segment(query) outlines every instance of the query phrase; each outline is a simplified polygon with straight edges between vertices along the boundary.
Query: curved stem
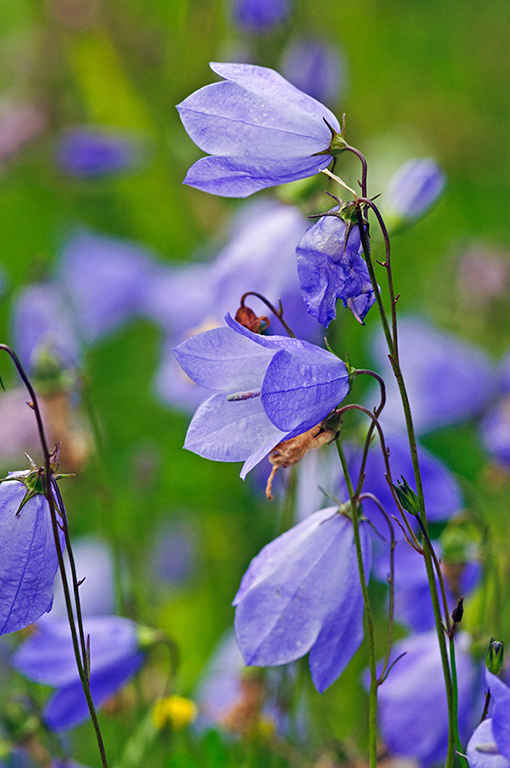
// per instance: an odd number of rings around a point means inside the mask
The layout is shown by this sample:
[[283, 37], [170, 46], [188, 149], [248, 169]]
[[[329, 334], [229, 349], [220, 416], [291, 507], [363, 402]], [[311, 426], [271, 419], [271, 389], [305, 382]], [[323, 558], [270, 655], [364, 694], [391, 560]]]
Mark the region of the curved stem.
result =
[[349, 145], [344, 145], [343, 149], [352, 153], [357, 156], [361, 163], [362, 169], [362, 176], [360, 185], [361, 187], [361, 194], [362, 198], [366, 198], [367, 194], [367, 177], [368, 169], [367, 162], [363, 154], [358, 150], [356, 148]]
[[339, 440], [336, 440], [337, 449], [347, 485], [351, 507], [353, 530], [361, 588], [364, 606], [364, 612], [368, 643], [369, 657], [370, 681], [369, 704], [369, 762], [370, 768], [376, 768], [377, 760], [377, 690], [378, 686], [376, 666], [374, 630], [374, 625], [368, 591], [363, 559], [359, 528], [358, 503], [356, 499], [345, 455]]
[[257, 292], [253, 291], [249, 291], [242, 295], [240, 303], [242, 308], [244, 306], [244, 302], [247, 296], [253, 296], [257, 298], [263, 302], [271, 311], [276, 316], [283, 326], [290, 337], [297, 338], [290, 327], [283, 318], [283, 309], [280, 301], [280, 308], [278, 311], [275, 307], [268, 299], [261, 294]]
[[[69, 586], [63, 556], [59, 533], [59, 524], [57, 517], [57, 509], [53, 493], [54, 482], [51, 461], [51, 455], [49, 451], [40, 409], [35, 391], [16, 353], [7, 344], [0, 344], [0, 349], [6, 352], [11, 358], [19, 374], [29, 393], [31, 400], [30, 404], [35, 414], [43, 454], [45, 475], [44, 489], [49, 508], [53, 534], [55, 542], [58, 564], [62, 580], [64, 596], [78, 672], [95, 732], [103, 768], [108, 768], [108, 764], [103, 740], [90, 690], [87, 672], [88, 654], [86, 648], [84, 658], [82, 658], [83, 646], [81, 649], [77, 633]], [[69, 538], [66, 534], [67, 524], [65, 510], [58, 512], [62, 516], [64, 535], [70, 547]], [[84, 637], [83, 625], [81, 623], [80, 634]], [[79, 585], [75, 582], [75, 596]], [[81, 612], [77, 607], [77, 611], [81, 617]]]

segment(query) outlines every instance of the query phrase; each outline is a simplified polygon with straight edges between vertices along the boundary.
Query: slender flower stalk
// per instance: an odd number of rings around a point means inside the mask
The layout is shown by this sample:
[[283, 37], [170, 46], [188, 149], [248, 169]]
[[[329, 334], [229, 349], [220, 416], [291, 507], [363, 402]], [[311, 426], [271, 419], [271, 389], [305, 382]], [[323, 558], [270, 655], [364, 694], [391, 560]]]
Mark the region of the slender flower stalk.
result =
[[[44, 494], [48, 502], [59, 567], [62, 579], [64, 596], [71, 633], [73, 647], [80, 679], [95, 732], [103, 768], [108, 768], [108, 764], [104, 744], [93, 701], [88, 680], [89, 654], [84, 634], [83, 624], [78, 618], [80, 637], [78, 637], [72, 603], [70, 589], [59, 539], [59, 527], [64, 530], [70, 558], [72, 557], [65, 512], [55, 501], [54, 493], [55, 482], [53, 478], [52, 457], [49, 450], [40, 409], [35, 391], [16, 353], [7, 344], [0, 344], [0, 349], [6, 352], [11, 358], [30, 395], [31, 400], [30, 405], [35, 413], [44, 462]], [[79, 585], [76, 579], [76, 570], [74, 567], [73, 576], [73, 587], [76, 600], [77, 616], [81, 618], [81, 609], [79, 597]]]

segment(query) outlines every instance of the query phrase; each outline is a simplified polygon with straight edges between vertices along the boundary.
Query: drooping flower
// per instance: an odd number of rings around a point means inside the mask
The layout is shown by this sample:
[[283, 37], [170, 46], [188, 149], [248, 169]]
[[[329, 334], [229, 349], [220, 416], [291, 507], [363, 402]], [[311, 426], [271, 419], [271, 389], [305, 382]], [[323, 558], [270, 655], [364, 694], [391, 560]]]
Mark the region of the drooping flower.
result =
[[[48, 502], [40, 493], [29, 499], [19, 510], [28, 488], [21, 481], [8, 479], [0, 483], [0, 635], [16, 631], [30, 625], [51, 609], [53, 600], [53, 588], [58, 566], [57, 556]], [[7, 477], [26, 479], [29, 472], [14, 472]], [[60, 546], [64, 548], [64, 535], [60, 532]]]
[[410, 160], [400, 167], [390, 181], [387, 190], [387, 197], [384, 202], [387, 217], [392, 226], [396, 227], [412, 223], [425, 214], [430, 207], [435, 203], [442, 193], [446, 183], [446, 178], [444, 172], [432, 158]]
[[210, 193], [231, 197], [245, 197], [261, 189], [308, 177], [327, 167], [333, 158], [331, 147], [333, 132], [340, 133], [339, 123], [331, 111], [311, 97], [301, 92], [273, 70], [263, 67], [244, 64], [210, 63], [211, 69], [226, 80], [205, 87], [194, 93], [178, 105], [179, 114], [189, 136], [199, 147], [211, 155], [197, 161], [188, 171], [184, 183]]
[[302, 294], [309, 314], [316, 318], [326, 328], [336, 316], [336, 301], [341, 298], [345, 306], [349, 308], [357, 320], [361, 323], [375, 300], [373, 288], [366, 264], [362, 257], [363, 250], [358, 226], [353, 226], [349, 232], [345, 222], [335, 216], [324, 216], [305, 232], [296, 249], [298, 272]]
[[510, 688], [499, 678], [486, 669], [485, 674], [486, 682], [489, 688], [493, 703], [492, 716], [481, 722], [474, 732], [467, 746], [467, 755], [470, 768], [507, 768], [510, 764]]
[[[235, 626], [240, 650], [247, 665], [270, 666], [288, 663], [310, 653], [309, 660], [312, 679], [320, 693], [334, 682], [346, 667], [363, 639], [363, 608], [352, 525], [334, 506], [313, 514], [266, 546], [253, 560], [243, 578], [234, 602], [236, 607]], [[367, 524], [361, 523], [360, 528], [364, 564], [367, 578], [370, 570], [370, 540]]]
[[[499, 374], [495, 366], [484, 351], [453, 335], [445, 332], [419, 317], [405, 316], [399, 319], [399, 338], [400, 360], [412, 409], [414, 425], [418, 433], [423, 433], [476, 416], [499, 390]], [[387, 401], [380, 420], [385, 428], [405, 428], [405, 420], [397, 385], [394, 379], [388, 359], [382, 333], [374, 335], [372, 351], [386, 384]]]
[[265, 32], [271, 29], [275, 26], [286, 20], [290, 11], [290, 0], [233, 0], [233, 7], [232, 9], [234, 22], [240, 27], [245, 30], [252, 33]]
[[217, 328], [192, 337], [174, 349], [179, 364], [188, 376], [203, 387], [216, 392], [198, 408], [188, 430], [185, 447], [205, 458], [220, 461], [245, 461], [241, 474], [242, 478], [278, 444], [317, 426], [349, 392], [349, 375], [345, 364], [330, 352], [304, 341], [280, 336], [260, 336], [243, 327], [226, 315], [228, 327]]
[[[48, 617], [38, 623], [37, 632], [26, 640], [13, 655], [12, 663], [15, 668], [31, 680], [57, 688], [44, 708], [43, 718], [50, 730], [59, 731], [69, 729], [87, 718], [89, 712], [76, 664], [69, 625], [67, 619]], [[145, 659], [137, 635], [137, 625], [129, 619], [116, 616], [87, 617], [84, 621], [85, 636], [90, 635], [91, 666], [90, 671], [90, 688], [95, 706], [99, 707], [138, 671]]]
[[58, 143], [56, 153], [57, 162], [63, 172], [71, 176], [89, 178], [100, 178], [116, 174], [134, 167], [139, 163], [140, 149], [139, 142], [135, 142], [132, 137], [101, 128], [81, 127], [65, 130]]
[[293, 41], [285, 51], [281, 66], [283, 76], [296, 87], [323, 104], [336, 104], [344, 94], [345, 78], [345, 69], [344, 58], [339, 48], [317, 38], [301, 38]]
[[[397, 756], [415, 758], [425, 767], [440, 763], [446, 757], [448, 738], [448, 709], [439, 648], [436, 632], [432, 631], [412, 636], [395, 644], [392, 652], [391, 660], [405, 653], [391, 669], [387, 678], [378, 691], [378, 719], [382, 736], [390, 752]], [[455, 638], [458, 685], [458, 713], [461, 741], [465, 741], [472, 727], [474, 703], [477, 693], [477, 677], [475, 665], [468, 651], [469, 639], [465, 633], [458, 633]]]

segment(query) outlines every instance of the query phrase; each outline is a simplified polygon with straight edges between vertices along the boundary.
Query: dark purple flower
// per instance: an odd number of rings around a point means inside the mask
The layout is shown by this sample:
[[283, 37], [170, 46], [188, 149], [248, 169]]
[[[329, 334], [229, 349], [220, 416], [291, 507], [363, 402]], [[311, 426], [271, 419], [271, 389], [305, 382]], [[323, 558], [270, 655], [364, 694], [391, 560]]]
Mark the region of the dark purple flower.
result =
[[300, 90], [324, 104], [336, 104], [343, 94], [345, 67], [342, 54], [338, 47], [327, 43], [319, 39], [307, 38], [301, 38], [293, 41], [286, 51], [282, 60], [281, 68], [284, 77]]
[[[423, 433], [476, 416], [497, 392], [499, 385], [499, 376], [496, 368], [484, 351], [451, 334], [447, 333], [418, 317], [406, 316], [399, 319], [399, 338], [400, 360], [412, 409], [414, 424], [418, 433]], [[387, 402], [380, 420], [385, 427], [405, 428], [405, 421], [398, 389], [387, 356], [387, 352], [382, 333], [377, 333], [372, 346], [373, 354], [386, 383]]]
[[133, 139], [104, 129], [81, 127], [67, 130], [60, 139], [57, 148], [57, 161], [62, 171], [71, 176], [90, 178], [99, 178], [112, 175], [134, 167], [138, 164], [140, 147]]
[[388, 219], [396, 226], [414, 222], [424, 214], [436, 201], [442, 193], [446, 183], [445, 174], [432, 158], [413, 159], [401, 166], [389, 182], [385, 203]]
[[190, 96], [178, 106], [181, 119], [190, 138], [204, 151], [211, 155], [196, 162], [187, 173], [185, 183], [207, 192], [229, 197], [245, 197], [261, 189], [308, 177], [327, 167], [333, 158], [329, 148], [333, 137], [327, 122], [336, 133], [340, 133], [340, 126], [335, 116], [324, 106], [311, 97], [301, 92], [273, 70], [263, 67], [244, 64], [211, 63], [211, 69], [226, 80], [204, 87]]
[[[395, 644], [390, 659], [394, 659], [405, 653], [394, 666], [379, 691], [378, 698], [379, 708], [378, 719], [383, 739], [392, 754], [416, 759], [425, 767], [441, 762], [446, 757], [448, 737], [448, 709], [439, 646], [435, 630], [412, 636]], [[474, 699], [477, 693], [477, 675], [475, 665], [468, 652], [469, 638], [462, 632], [456, 636], [456, 659], [459, 700], [458, 715], [461, 740], [465, 741], [472, 727]]]
[[[43, 714], [44, 721], [50, 729], [57, 731], [65, 730], [78, 724], [88, 717], [88, 708], [77, 670], [69, 625], [66, 619], [48, 617], [39, 622], [36, 633], [23, 643], [14, 654], [12, 661], [14, 667], [30, 679], [57, 689], [46, 705]], [[131, 620], [115, 616], [101, 616], [84, 619], [85, 636], [90, 635], [91, 664], [90, 687], [95, 706], [99, 707], [138, 671], [144, 659], [137, 636], [137, 626]]]
[[290, 11], [290, 0], [233, 0], [233, 16], [235, 23], [248, 32], [264, 32], [269, 30], [278, 24], [286, 20]]
[[[246, 665], [273, 666], [291, 662], [309, 653], [309, 664], [314, 685], [321, 692], [331, 685], [343, 671], [363, 639], [363, 607], [352, 525], [351, 521], [339, 513], [337, 508], [331, 507], [315, 513], [270, 543], [254, 558], [242, 580], [234, 602], [236, 607], [235, 628], [240, 649]], [[371, 556], [368, 526], [361, 524], [360, 532], [365, 570], [368, 579]]]
[[358, 321], [362, 323], [366, 314], [375, 301], [373, 289], [366, 264], [361, 255], [363, 251], [358, 227], [354, 226], [346, 237], [347, 224], [336, 216], [325, 216], [307, 230], [296, 249], [298, 272], [302, 294], [309, 314], [317, 319], [326, 328], [336, 316], [336, 299], [342, 299], [344, 306], [349, 308]]
[[241, 474], [243, 479], [250, 470], [279, 443], [303, 433], [319, 424], [349, 392], [349, 376], [345, 364], [334, 355], [305, 341], [279, 336], [263, 336], [252, 333], [227, 315], [228, 328], [218, 328], [192, 337], [174, 349], [179, 364], [191, 379], [205, 388], [217, 392], [200, 405], [188, 429], [185, 447], [206, 458], [219, 461], [245, 461]]
[[[58, 566], [57, 556], [48, 502], [41, 493], [28, 500], [21, 510], [18, 511], [28, 489], [23, 483], [16, 480], [6, 480], [0, 484], [0, 635], [16, 631], [31, 624], [52, 608], [53, 587]], [[29, 472], [14, 472], [8, 476], [26, 479]], [[64, 547], [64, 537], [60, 532], [60, 546]]]
[[467, 754], [470, 768], [507, 768], [510, 764], [510, 688], [497, 676], [486, 670], [485, 674], [487, 684], [491, 694], [493, 704], [492, 717], [483, 721], [475, 730], [467, 746]]

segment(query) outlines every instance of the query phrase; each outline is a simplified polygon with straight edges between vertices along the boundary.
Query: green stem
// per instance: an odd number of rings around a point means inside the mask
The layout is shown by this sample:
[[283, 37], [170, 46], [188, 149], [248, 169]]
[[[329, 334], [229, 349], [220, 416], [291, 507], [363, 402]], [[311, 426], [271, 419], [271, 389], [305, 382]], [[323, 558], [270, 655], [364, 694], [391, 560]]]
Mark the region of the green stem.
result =
[[452, 635], [449, 642], [451, 671], [453, 694], [453, 702], [455, 717], [455, 738], [456, 750], [463, 764], [468, 768], [469, 768], [469, 764], [463, 754], [458, 724], [458, 684], [456, 666], [454, 636]]
[[345, 455], [339, 440], [336, 440], [337, 449], [347, 485], [351, 507], [353, 530], [361, 588], [364, 606], [364, 611], [369, 657], [370, 680], [369, 703], [369, 762], [370, 768], [376, 768], [377, 762], [377, 692], [378, 684], [377, 677], [373, 618], [370, 603], [364, 565], [359, 529], [358, 503], [355, 497], [354, 490]]

